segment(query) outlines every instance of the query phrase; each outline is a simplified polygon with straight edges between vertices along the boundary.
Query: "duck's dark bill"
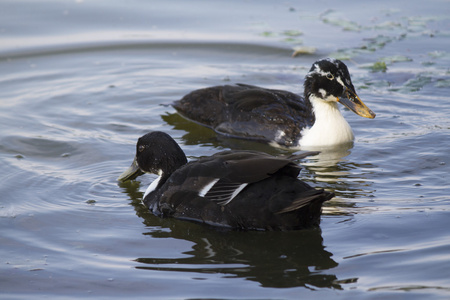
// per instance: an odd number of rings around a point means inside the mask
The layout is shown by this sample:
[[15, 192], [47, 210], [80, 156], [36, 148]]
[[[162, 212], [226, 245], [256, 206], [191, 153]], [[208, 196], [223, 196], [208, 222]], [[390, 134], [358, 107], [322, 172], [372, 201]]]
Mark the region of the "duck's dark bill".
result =
[[137, 163], [136, 156], [129, 168], [125, 171], [118, 177], [118, 181], [125, 182], [123, 181], [131, 180], [143, 174]]
[[357, 94], [349, 89], [348, 89], [344, 92], [345, 97], [341, 97], [338, 101], [345, 106], [355, 113], [363, 117], [370, 118], [375, 118], [376, 114], [367, 107], [361, 100], [357, 95]]

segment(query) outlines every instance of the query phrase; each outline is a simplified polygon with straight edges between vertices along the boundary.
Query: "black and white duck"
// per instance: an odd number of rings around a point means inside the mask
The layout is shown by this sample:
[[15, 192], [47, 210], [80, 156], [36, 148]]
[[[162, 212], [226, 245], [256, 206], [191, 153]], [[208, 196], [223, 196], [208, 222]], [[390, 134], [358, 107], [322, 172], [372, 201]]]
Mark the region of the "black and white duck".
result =
[[314, 188], [297, 178], [301, 168], [295, 161], [318, 152], [307, 152], [286, 157], [277, 157], [264, 153], [252, 151], [224, 151], [188, 163], [181, 147], [166, 133], [154, 131], [139, 138], [136, 147], [136, 155], [131, 167], [119, 176], [119, 181], [125, 181], [135, 176], [136, 172], [141, 172], [158, 174], [158, 178], [153, 181], [147, 189], [143, 197], [143, 202], [153, 214], [162, 217], [171, 217], [198, 222], [225, 228], [245, 230], [290, 230], [310, 227], [320, 224], [322, 204], [333, 197], [333, 193]]
[[375, 115], [359, 98], [352, 83], [347, 66], [340, 60], [328, 58], [314, 62], [306, 77], [304, 83], [304, 98], [288, 91], [269, 89], [243, 84], [210, 87], [193, 91], [172, 104], [179, 114], [186, 118], [211, 128], [218, 133], [231, 137], [259, 140], [286, 147], [302, 148], [332, 146], [351, 142], [355, 139], [352, 129], [339, 110], [338, 102], [342, 104], [360, 116], [373, 119]]

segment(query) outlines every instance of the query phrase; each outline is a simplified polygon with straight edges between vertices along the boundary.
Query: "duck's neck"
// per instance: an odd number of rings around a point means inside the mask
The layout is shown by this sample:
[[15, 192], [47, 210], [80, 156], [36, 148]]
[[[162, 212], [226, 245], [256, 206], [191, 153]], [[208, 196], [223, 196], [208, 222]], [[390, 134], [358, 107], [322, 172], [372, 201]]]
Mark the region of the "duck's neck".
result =
[[311, 94], [309, 97], [315, 117], [315, 121], [312, 127], [303, 130], [302, 137], [299, 142], [299, 147], [314, 147], [329, 146], [352, 142], [354, 138], [353, 132], [350, 126], [341, 113], [336, 102], [324, 101]]
[[[161, 169], [158, 171], [158, 177], [149, 185], [144, 194], [143, 199], [145, 199], [147, 195], [154, 191], [164, 183], [166, 175], [165, 177]], [[164, 180], [161, 180], [162, 179]]]
[[150, 170], [144, 170], [149, 173], [154, 173], [158, 175], [158, 176], [150, 185], [147, 189], [145, 193], [143, 199], [152, 192], [156, 190], [161, 187], [172, 174], [174, 172], [181, 167], [187, 163], [187, 159], [184, 153], [181, 148], [177, 147], [172, 149], [174, 151], [170, 152], [168, 148], [166, 151], [167, 156], [162, 156], [158, 161], [158, 165]]
[[142, 201], [145, 206], [147, 206], [150, 211], [154, 214], [158, 216], [162, 214], [160, 207], [159, 199], [157, 190], [162, 187], [168, 178], [168, 177], [161, 169], [159, 170], [158, 171], [158, 176], [149, 186], [145, 192]]

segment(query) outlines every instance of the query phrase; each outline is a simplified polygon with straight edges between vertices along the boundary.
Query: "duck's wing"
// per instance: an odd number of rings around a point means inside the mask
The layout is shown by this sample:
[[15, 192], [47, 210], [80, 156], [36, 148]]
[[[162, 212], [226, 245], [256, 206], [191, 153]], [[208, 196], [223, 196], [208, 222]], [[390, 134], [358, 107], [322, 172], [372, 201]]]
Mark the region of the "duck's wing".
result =
[[205, 186], [204, 191], [200, 196], [224, 206], [228, 204], [232, 200], [249, 184], [245, 183], [234, 182], [226, 178], [221, 179], [213, 180], [209, 186]]
[[226, 93], [226, 89], [224, 89], [224, 97], [231, 100], [227, 101], [230, 105], [226, 108], [227, 115], [214, 128], [216, 132], [233, 137], [240, 137], [251, 139], [273, 142], [287, 147], [296, 146], [301, 137], [303, 128], [310, 127], [314, 122], [314, 115], [309, 101], [306, 101], [298, 95], [290, 92], [279, 90], [265, 89], [257, 87], [239, 85], [242, 89], [237, 92], [232, 92]]
[[310, 102], [305, 100], [297, 94], [286, 91], [264, 88], [242, 84], [218, 86], [197, 90], [192, 92], [173, 104], [174, 108], [184, 117], [212, 128], [217, 132], [232, 137], [270, 141], [274, 141], [281, 145], [292, 146], [301, 136], [301, 130], [314, 124], [314, 116]]
[[[200, 118], [199, 114], [203, 115], [212, 111], [229, 113], [232, 110], [238, 110], [244, 112], [250, 112], [270, 110], [274, 114], [276, 109], [282, 109], [282, 115], [293, 115], [298, 118], [307, 119], [311, 117], [310, 115], [312, 108], [310, 102], [305, 100], [297, 94], [288, 91], [273, 89], [268, 89], [256, 86], [239, 83], [235, 85], [214, 86], [193, 91], [185, 96], [180, 100], [174, 102], [173, 106], [181, 113], [189, 118], [196, 119]], [[217, 117], [220, 121], [220, 116], [214, 115], [216, 120], [212, 122], [211, 126], [218, 122]], [[217, 110], [217, 108], [225, 108], [225, 110]]]
[[297, 94], [288, 91], [262, 88], [257, 86], [242, 84], [239, 83], [234, 86], [224, 86], [223, 93], [223, 97], [226, 102], [234, 105], [240, 109], [251, 111], [256, 108], [277, 104], [282, 105], [294, 110], [299, 114], [307, 114], [311, 109], [310, 101], [304, 101], [304, 99]]
[[188, 189], [194, 189], [198, 195], [222, 205], [227, 205], [231, 201], [248, 185], [265, 179], [277, 173], [282, 173], [296, 179], [302, 167], [292, 161], [303, 158], [309, 155], [314, 155], [318, 152], [307, 152], [287, 158], [288, 157], [277, 157], [262, 153], [250, 151], [224, 151], [209, 157], [201, 159], [187, 166], [179, 171], [186, 172], [184, 184], [180, 185]]

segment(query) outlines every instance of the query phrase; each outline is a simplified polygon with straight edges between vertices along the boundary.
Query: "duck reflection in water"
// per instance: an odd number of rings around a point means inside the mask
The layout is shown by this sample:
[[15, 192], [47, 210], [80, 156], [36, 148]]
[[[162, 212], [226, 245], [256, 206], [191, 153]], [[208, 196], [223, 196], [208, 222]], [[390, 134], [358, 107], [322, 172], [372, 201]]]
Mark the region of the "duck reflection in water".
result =
[[333, 274], [326, 271], [337, 267], [338, 263], [332, 259], [332, 253], [326, 250], [323, 241], [320, 228], [307, 229], [298, 231], [277, 232], [235, 231], [206, 227], [196, 223], [181, 221], [173, 218], [167, 219], [157, 217], [150, 213], [141, 201], [143, 195], [139, 190], [139, 181], [127, 181], [119, 184], [129, 197], [138, 217], [143, 218], [143, 223], [150, 230], [144, 234], [157, 238], [165, 238], [189, 241], [194, 244], [191, 251], [180, 253], [180, 258], [150, 257], [143, 256], [135, 259], [138, 264], [137, 269], [168, 272], [180, 272], [195, 273], [197, 278], [208, 278], [208, 274], [215, 273], [223, 274], [224, 278], [229, 277], [242, 278], [260, 283], [263, 287], [286, 288], [297, 287], [342, 289], [340, 280]]

